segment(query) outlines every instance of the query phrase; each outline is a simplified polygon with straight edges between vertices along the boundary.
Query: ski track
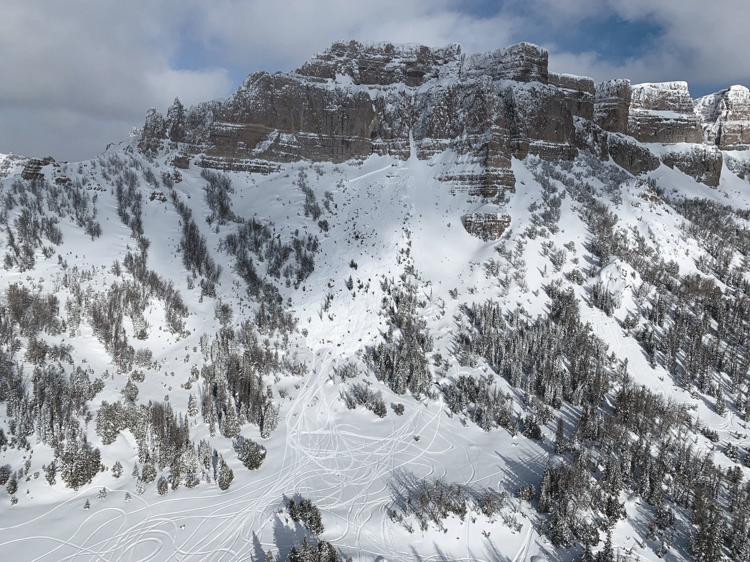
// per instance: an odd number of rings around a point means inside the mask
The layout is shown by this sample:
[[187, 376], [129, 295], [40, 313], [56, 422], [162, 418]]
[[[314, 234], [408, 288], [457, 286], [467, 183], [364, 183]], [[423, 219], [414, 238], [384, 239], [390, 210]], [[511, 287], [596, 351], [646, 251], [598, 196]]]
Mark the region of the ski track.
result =
[[[399, 559], [411, 557], [414, 553], [393, 546], [385, 511], [391, 499], [388, 483], [390, 475], [402, 468], [424, 469], [429, 477], [434, 473], [434, 464], [421, 462], [425, 456], [441, 456], [450, 452], [454, 446], [442, 443], [440, 432], [442, 406], [428, 409], [418, 402], [404, 418], [390, 417], [391, 431], [382, 438], [367, 434], [350, 424], [338, 424], [330, 392], [324, 391], [336, 359], [332, 347], [317, 350], [309, 375], [288, 409], [284, 423], [287, 430], [280, 470], [276, 474], [263, 477], [223, 494], [197, 496], [200, 506], [183, 508], [193, 504], [189, 498], [167, 498], [152, 502], [133, 494], [132, 500], [142, 505], [130, 510], [95, 505], [96, 499], [92, 500], [92, 511], [66, 540], [42, 534], [0, 542], [2, 546], [28, 541], [38, 544], [46, 541], [54, 545], [46, 552], [30, 559], [35, 562], [76, 560], [145, 562], [152, 560], [178, 561], [195, 560], [227, 561], [251, 558], [252, 533], [261, 534], [274, 520], [283, 494], [315, 492], [316, 504], [325, 512], [344, 510], [345, 524], [341, 531], [327, 539], [348, 550], [365, 553], [372, 540], [366, 540], [368, 524], [377, 516], [382, 520], [377, 541], [390, 547], [390, 552], [370, 552]], [[96, 488], [88, 488], [74, 498], [14, 527], [28, 525], [43, 528], [45, 520], [66, 504], [79, 502]], [[471, 471], [467, 484], [475, 479], [476, 470], [467, 453], [466, 458]], [[124, 496], [124, 491], [109, 490], [108, 499]], [[415, 434], [423, 437], [418, 443], [414, 439]], [[191, 530], [186, 532], [180, 527], [189, 525]]]

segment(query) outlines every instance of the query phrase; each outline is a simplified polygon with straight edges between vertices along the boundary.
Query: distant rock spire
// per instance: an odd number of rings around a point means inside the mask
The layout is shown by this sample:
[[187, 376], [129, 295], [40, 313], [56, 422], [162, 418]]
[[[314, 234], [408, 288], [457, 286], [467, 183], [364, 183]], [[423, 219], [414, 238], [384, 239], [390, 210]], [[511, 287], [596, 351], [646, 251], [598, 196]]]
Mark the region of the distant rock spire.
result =
[[168, 108], [166, 119], [167, 135], [169, 139], [175, 142], [183, 142], [185, 138], [185, 110], [183, 105], [180, 101], [178, 97], [175, 97], [173, 103], [169, 109]]

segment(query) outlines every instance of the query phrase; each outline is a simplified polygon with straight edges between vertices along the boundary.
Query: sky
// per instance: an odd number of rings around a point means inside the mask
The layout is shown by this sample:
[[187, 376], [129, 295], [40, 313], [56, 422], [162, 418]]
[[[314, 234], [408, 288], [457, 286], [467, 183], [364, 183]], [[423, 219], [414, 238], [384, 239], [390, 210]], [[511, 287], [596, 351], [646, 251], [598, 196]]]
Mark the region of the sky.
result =
[[247, 75], [259, 70], [288, 71], [337, 40], [408, 42], [436, 46], [460, 42], [466, 52], [488, 51], [524, 40], [539, 44], [550, 50], [550, 70], [590, 76], [597, 80], [618, 77], [630, 78], [633, 82], [687, 80], [694, 98], [733, 84], [750, 85], [750, 58], [747, 54], [747, 23], [750, 19], [750, 0], [189, 0], [1, 0], [0, 5], [0, 152], [80, 160], [96, 156], [110, 143], [126, 139], [133, 128], [141, 125], [147, 108], [165, 109], [177, 95], [186, 104], [229, 97]]

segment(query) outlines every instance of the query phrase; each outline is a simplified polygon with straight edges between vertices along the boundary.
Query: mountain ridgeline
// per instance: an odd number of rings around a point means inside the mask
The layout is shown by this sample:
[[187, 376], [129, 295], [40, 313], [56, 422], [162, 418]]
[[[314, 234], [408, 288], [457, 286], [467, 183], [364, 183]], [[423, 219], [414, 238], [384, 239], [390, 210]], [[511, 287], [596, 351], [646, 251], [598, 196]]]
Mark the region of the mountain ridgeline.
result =
[[[588, 78], [549, 72], [547, 50], [525, 42], [488, 53], [467, 56], [458, 45], [436, 49], [423, 46], [365, 45], [353, 41], [335, 44], [291, 73], [255, 73], [225, 102], [210, 102], [185, 109], [177, 99], [164, 117], [153, 111], [148, 114], [138, 146], [145, 152], [157, 151], [166, 144], [181, 151], [181, 161], [196, 156], [198, 166], [226, 170], [270, 172], [280, 163], [302, 160], [340, 162], [376, 154], [408, 159], [412, 138], [419, 158], [425, 159], [449, 149], [463, 156], [464, 165], [436, 171], [441, 180], [484, 200], [516, 187], [510, 159], [535, 155], [550, 161], [573, 160], [580, 150], [589, 151], [635, 174], [652, 171], [663, 162], [714, 188], [719, 183], [723, 160], [736, 174], [750, 175], [747, 162], [724, 152], [748, 149], [750, 145], [750, 90], [738, 85], [693, 101], [686, 82], [632, 84], [623, 78], [597, 83]], [[463, 219], [469, 230], [486, 239], [499, 237], [512, 219], [490, 205]]]

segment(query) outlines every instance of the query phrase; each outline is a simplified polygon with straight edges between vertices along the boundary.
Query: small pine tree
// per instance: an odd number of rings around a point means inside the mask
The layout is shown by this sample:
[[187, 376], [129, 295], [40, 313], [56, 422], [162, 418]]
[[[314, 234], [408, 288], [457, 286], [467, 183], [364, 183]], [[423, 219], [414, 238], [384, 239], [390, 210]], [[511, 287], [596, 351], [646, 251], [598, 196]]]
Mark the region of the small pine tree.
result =
[[159, 495], [164, 495], [168, 492], [169, 488], [168, 483], [166, 478], [162, 475], [163, 476], [160, 476], [157, 482], [157, 491]]
[[607, 533], [607, 537], [604, 546], [601, 551], [598, 552], [596, 556], [596, 562], [614, 562], [614, 552], [612, 542], [612, 533], [610, 528]]
[[6, 485], [6, 489], [9, 495], [13, 496], [18, 489], [18, 484], [17, 479], [15, 474], [8, 479]]
[[559, 454], [563, 453], [566, 449], [565, 435], [564, 422], [562, 417], [558, 418], [556, 431], [555, 438], [555, 451]]
[[198, 408], [197, 401], [194, 395], [191, 393], [188, 400], [187, 413], [189, 417], [195, 417], [198, 413]]
[[240, 431], [240, 425], [234, 401], [230, 398], [227, 410], [226, 415], [223, 419], [223, 425], [222, 430], [224, 435], [231, 438], [236, 437]]
[[220, 465], [217, 482], [219, 487], [222, 491], [226, 490], [229, 488], [234, 477], [233, 472], [231, 469], [226, 463], [223, 458], [221, 458]]
[[86, 500], [83, 507], [84, 510], [89, 510], [91, 506], [90, 503], [89, 499], [86, 499]]
[[146, 484], [152, 482], [156, 479], [157, 473], [156, 469], [151, 461], [147, 461], [143, 466], [141, 473], [141, 480]]
[[722, 388], [720, 383], [717, 391], [715, 408], [718, 415], [722, 416], [726, 413], [727, 409]]
[[595, 562], [595, 558], [592, 552], [590, 543], [586, 543], [584, 550], [578, 562]]
[[128, 380], [124, 387], [122, 391], [123, 396], [129, 401], [134, 402], [137, 398], [139, 391], [138, 387], [132, 380]]
[[57, 466], [55, 461], [53, 459], [45, 468], [45, 478], [51, 487], [56, 484]]

